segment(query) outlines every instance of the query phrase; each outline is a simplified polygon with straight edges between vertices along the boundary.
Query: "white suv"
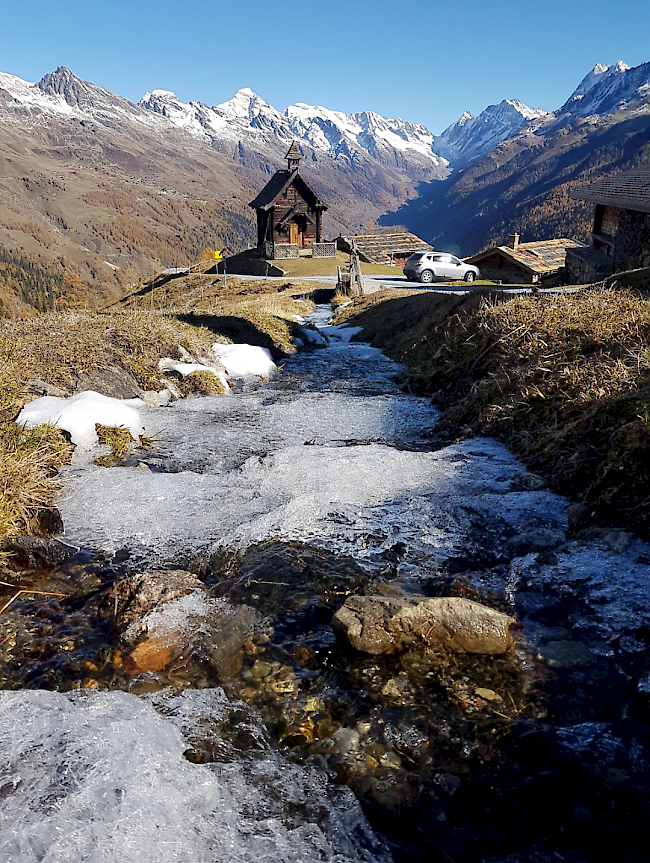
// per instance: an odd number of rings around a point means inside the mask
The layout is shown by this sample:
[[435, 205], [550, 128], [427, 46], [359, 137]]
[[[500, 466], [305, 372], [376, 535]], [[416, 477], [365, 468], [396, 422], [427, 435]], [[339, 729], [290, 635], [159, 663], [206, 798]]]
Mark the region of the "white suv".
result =
[[463, 280], [470, 283], [480, 276], [480, 272], [477, 267], [465, 263], [453, 255], [433, 250], [429, 252], [414, 253], [406, 260], [403, 270], [404, 275], [410, 280], [417, 280], [423, 283], [430, 283], [437, 279]]

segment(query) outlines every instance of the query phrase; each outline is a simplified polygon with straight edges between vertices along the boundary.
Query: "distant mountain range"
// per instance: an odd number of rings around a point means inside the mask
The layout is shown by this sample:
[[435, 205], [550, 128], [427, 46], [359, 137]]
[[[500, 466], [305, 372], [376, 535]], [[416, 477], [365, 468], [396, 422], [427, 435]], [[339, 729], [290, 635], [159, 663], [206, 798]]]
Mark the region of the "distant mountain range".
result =
[[[587, 239], [592, 219], [592, 207], [569, 197], [570, 190], [594, 178], [627, 170], [642, 162], [650, 162], [650, 62], [631, 68], [621, 61], [613, 65], [596, 65], [557, 111], [532, 118], [515, 133], [480, 155], [478, 147], [446, 180], [421, 186], [419, 197], [381, 220], [386, 224], [403, 224], [439, 248], [468, 255], [494, 243], [502, 243], [510, 232], [519, 231], [524, 241], [563, 236]], [[444, 133], [451, 145], [462, 138], [463, 127], [457, 125]], [[440, 152], [451, 156], [451, 151], [438, 148]]]
[[330, 207], [325, 222], [326, 235], [361, 231], [388, 211], [387, 222], [404, 223], [425, 238], [468, 254], [514, 226], [526, 231], [549, 230], [563, 220], [584, 229], [584, 212], [556, 188], [595, 169], [611, 170], [638, 156], [648, 127], [650, 63], [631, 69], [622, 63], [594, 68], [560, 109], [550, 114], [508, 98], [475, 116], [466, 112], [438, 137], [423, 126], [365, 111], [349, 114], [299, 103], [280, 112], [249, 89], [240, 89], [230, 101], [212, 107], [193, 101], [183, 104], [172, 91], [152, 90], [137, 104], [77, 77], [63, 66], [34, 84], [0, 72], [0, 312], [14, 312], [26, 306], [49, 308], [57, 295], [84, 299], [80, 285], [91, 285], [91, 302], [112, 299], [152, 267], [188, 263], [207, 245], [239, 250], [253, 239], [253, 219], [247, 204], [279, 166], [290, 142], [296, 139], [304, 155], [303, 171]]

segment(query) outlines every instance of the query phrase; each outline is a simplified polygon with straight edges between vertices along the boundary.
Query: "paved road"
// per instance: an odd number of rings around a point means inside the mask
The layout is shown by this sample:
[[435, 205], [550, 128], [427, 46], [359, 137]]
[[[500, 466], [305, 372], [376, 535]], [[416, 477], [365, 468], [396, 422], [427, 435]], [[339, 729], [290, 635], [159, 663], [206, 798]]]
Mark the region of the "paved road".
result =
[[[480, 288], [489, 286], [477, 285], [473, 288], [463, 285], [452, 285], [442, 281], [427, 285], [408, 280], [404, 275], [364, 275], [364, 293], [373, 293], [383, 288], [428, 290], [455, 295], [463, 295]], [[316, 282], [329, 285], [335, 285], [338, 277], [333, 276], [307, 277], [291, 277], [291, 281], [305, 281]], [[495, 289], [506, 293], [519, 294], [532, 294], [532, 288], [519, 286], [494, 286]], [[539, 288], [538, 293], [576, 292], [577, 288], [559, 288]]]
[[[424, 285], [417, 282], [407, 280], [404, 275], [364, 275], [364, 290], [366, 294], [373, 293], [383, 288], [428, 290], [455, 295], [463, 295], [480, 288], [490, 286], [476, 285], [473, 289], [463, 285], [452, 285], [442, 281], [428, 285]], [[303, 281], [331, 286], [335, 286], [337, 281], [337, 275], [325, 275], [323, 276], [305, 276], [301, 277], [291, 276], [283, 277], [294, 282]], [[492, 286], [497, 290], [507, 293], [516, 294], [532, 294], [532, 288], [519, 286], [509, 287], [505, 286]], [[539, 288], [538, 293], [568, 293], [575, 292], [579, 288], [554, 288]], [[233, 278], [248, 280], [259, 280], [261, 276], [233, 275]]]

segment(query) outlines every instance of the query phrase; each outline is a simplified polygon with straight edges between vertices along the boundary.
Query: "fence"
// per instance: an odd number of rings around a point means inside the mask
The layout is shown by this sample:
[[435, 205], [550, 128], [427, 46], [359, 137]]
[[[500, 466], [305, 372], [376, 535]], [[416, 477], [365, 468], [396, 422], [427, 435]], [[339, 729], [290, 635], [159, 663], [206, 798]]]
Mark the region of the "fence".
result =
[[270, 247], [270, 259], [275, 260], [280, 259], [299, 258], [299, 244], [271, 243], [266, 244]]
[[314, 243], [312, 247], [312, 258], [336, 258], [336, 243], [332, 242], [325, 242], [323, 243]]

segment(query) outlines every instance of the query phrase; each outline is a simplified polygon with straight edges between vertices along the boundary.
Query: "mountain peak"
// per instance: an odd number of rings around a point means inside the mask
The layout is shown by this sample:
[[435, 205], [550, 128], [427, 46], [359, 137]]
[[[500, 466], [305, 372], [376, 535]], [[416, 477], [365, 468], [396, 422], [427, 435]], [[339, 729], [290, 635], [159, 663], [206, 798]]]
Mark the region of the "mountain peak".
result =
[[644, 89], [650, 82], [650, 64], [642, 64], [636, 67], [631, 67], [620, 59], [616, 64], [608, 65], [598, 63], [583, 79], [566, 102], [555, 114], [559, 121], [563, 122], [570, 117], [606, 116], [639, 99]]
[[487, 153], [500, 143], [516, 134], [532, 121], [545, 116], [547, 112], [540, 109], [531, 108], [517, 99], [503, 99], [500, 103], [487, 106], [477, 117], [466, 110], [457, 121], [449, 126], [442, 134], [434, 139], [433, 145], [434, 151], [452, 162], [463, 165]]
[[37, 86], [43, 92], [49, 95], [61, 95], [65, 96], [65, 90], [84, 83], [70, 70], [63, 66], [59, 66], [54, 72], [48, 73], [38, 82]]
[[66, 67], [60, 66], [54, 72], [46, 74], [36, 86], [41, 92], [48, 96], [62, 98], [67, 104], [73, 108], [89, 109], [96, 107], [105, 106], [108, 102], [112, 105], [119, 103], [131, 104], [127, 100], [112, 94], [98, 86], [82, 80]]

